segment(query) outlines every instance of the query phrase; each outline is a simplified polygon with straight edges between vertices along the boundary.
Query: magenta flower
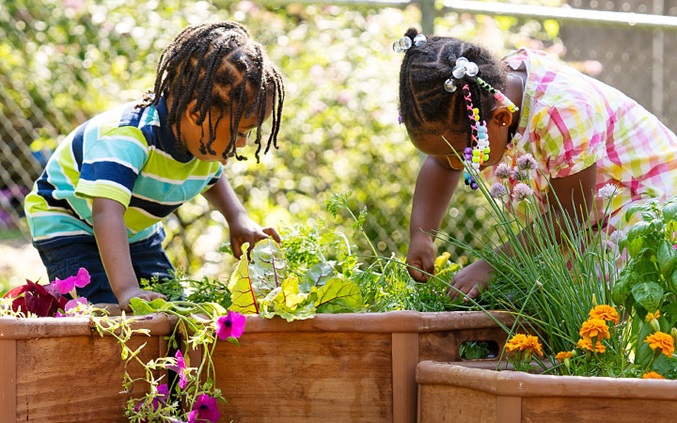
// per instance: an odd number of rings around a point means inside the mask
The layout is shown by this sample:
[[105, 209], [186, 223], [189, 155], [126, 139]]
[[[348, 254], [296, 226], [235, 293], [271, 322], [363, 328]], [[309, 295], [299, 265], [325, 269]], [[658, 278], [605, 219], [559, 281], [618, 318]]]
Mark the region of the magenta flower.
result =
[[229, 338], [229, 337], [238, 338], [243, 334], [246, 321], [246, 317], [238, 312], [229, 311], [227, 315], [219, 317], [216, 323], [216, 333], [219, 339], [225, 340]]
[[[161, 384], [157, 386], [157, 394], [153, 398], [151, 404], [153, 411], [157, 411], [161, 402], [164, 406], [169, 396], [169, 389], [167, 384]], [[134, 411], [138, 413], [142, 410], [145, 404], [145, 401], [141, 402], [134, 407]]]
[[175, 354], [177, 361], [177, 366], [174, 370], [178, 373], [179, 377], [179, 386], [181, 389], [185, 389], [188, 383], [188, 376], [190, 373], [189, 369], [186, 366], [184, 358], [182, 353], [179, 349]]
[[66, 294], [72, 291], [75, 287], [82, 288], [90, 283], [90, 276], [88, 272], [85, 268], [80, 268], [76, 276], [71, 276], [63, 280], [56, 278], [51, 284], [52, 287], [55, 288], [58, 293], [62, 295]]
[[74, 299], [67, 301], [63, 309], [64, 313], [57, 311], [56, 317], [60, 317], [75, 316], [82, 315], [86, 313], [88, 304], [88, 300], [84, 297], [79, 297], [76, 299]]
[[206, 394], [201, 394], [196, 401], [189, 415], [188, 423], [207, 422], [217, 423], [220, 417], [220, 413], [218, 410], [217, 398], [213, 398]]

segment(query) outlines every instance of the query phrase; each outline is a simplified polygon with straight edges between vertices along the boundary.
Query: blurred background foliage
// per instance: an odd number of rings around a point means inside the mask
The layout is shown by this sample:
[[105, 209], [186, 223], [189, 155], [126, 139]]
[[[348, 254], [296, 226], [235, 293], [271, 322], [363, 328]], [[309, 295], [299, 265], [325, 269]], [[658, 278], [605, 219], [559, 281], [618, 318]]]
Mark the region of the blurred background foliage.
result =
[[[391, 44], [411, 26], [420, 28], [421, 12], [416, 3], [401, 8], [349, 5], [169, 0], [109, 0], [103, 3], [81, 0], [5, 0], [0, 7], [0, 113], [6, 117], [0, 126], [2, 146], [3, 189], [28, 189], [39, 173], [45, 156], [69, 131], [94, 114], [119, 103], [137, 99], [153, 84], [160, 51], [185, 26], [206, 21], [235, 20], [247, 26], [255, 39], [262, 43], [285, 77], [287, 95], [278, 150], [268, 153], [257, 165], [251, 149], [248, 162], [229, 163], [226, 174], [254, 220], [283, 230], [287, 227], [320, 219], [349, 234], [351, 222], [347, 216], [334, 218], [324, 208], [330, 194], [351, 192], [350, 206], [357, 211], [367, 208], [367, 219], [363, 227], [381, 255], [405, 256], [408, 242], [408, 223], [414, 184], [422, 158], [409, 142], [404, 128], [398, 124], [398, 81], [401, 56], [392, 52]], [[168, 222], [168, 251], [176, 266], [199, 277], [230, 274], [233, 258], [218, 249], [229, 238], [223, 217], [210, 211], [204, 199], [183, 206]], [[452, 35], [483, 43], [500, 54], [524, 45], [559, 52], [558, 23], [451, 13], [436, 19], [436, 34]], [[482, 198], [460, 187], [441, 229], [472, 243], [473, 235], [484, 231]], [[514, 1], [520, 3], [559, 5], [560, 1]], [[453, 253], [461, 264], [467, 259], [461, 250]]]

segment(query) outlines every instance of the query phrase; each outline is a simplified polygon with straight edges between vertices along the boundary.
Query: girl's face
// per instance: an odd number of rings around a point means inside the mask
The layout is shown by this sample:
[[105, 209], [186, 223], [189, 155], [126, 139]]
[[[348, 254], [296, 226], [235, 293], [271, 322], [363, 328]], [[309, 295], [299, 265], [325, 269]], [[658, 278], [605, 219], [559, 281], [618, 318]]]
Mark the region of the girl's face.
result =
[[[446, 158], [451, 168], [455, 170], [464, 170], [464, 165], [462, 160], [467, 143], [467, 129], [446, 127], [441, 124], [434, 124], [422, 130], [409, 131], [410, 138], [415, 147], [422, 152], [428, 155]], [[510, 123], [500, 119], [495, 112], [487, 124], [488, 135], [491, 151], [489, 155], [489, 160], [483, 163], [481, 169], [497, 164], [501, 159], [505, 151], [508, 141], [508, 130]], [[504, 118], [503, 113], [500, 118]]]

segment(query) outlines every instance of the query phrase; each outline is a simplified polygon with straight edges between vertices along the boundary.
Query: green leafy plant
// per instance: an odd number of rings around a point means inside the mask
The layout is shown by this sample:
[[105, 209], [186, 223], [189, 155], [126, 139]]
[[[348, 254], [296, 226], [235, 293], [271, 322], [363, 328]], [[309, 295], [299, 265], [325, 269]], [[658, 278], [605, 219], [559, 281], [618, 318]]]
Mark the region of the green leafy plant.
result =
[[[517, 369], [532, 369], [531, 360], [541, 357], [537, 362], [540, 371], [591, 376], [636, 377], [653, 372], [663, 377], [674, 378], [677, 374], [677, 360], [674, 356], [674, 340], [677, 336], [672, 306], [675, 296], [669, 285], [674, 265], [674, 248], [672, 242], [677, 222], [672, 221], [673, 206], [667, 205], [659, 215], [656, 204], [649, 203], [630, 211], [629, 216], [640, 210], [645, 222], [630, 228], [625, 239], [621, 233], [594, 232], [582, 219], [565, 214], [557, 198], [553, 199], [552, 208], [561, 210], [559, 221], [541, 210], [530, 186], [530, 173], [535, 169], [532, 156], [518, 157], [514, 168], [496, 169], [505, 178], [488, 189], [479, 174], [473, 172], [481, 192], [489, 202], [489, 215], [493, 219], [494, 243], [482, 249], [471, 249], [465, 242], [437, 233], [439, 238], [453, 245], [466, 247], [476, 256], [487, 261], [494, 269], [490, 286], [482, 293], [478, 304], [487, 309], [506, 309], [517, 317], [515, 325], [506, 329], [515, 341], [507, 344], [503, 353]], [[617, 189], [609, 184], [598, 191], [598, 196], [609, 204]], [[652, 311], [661, 314], [654, 319], [646, 319], [647, 311], [642, 304], [651, 304]], [[506, 242], [511, 246], [509, 255], [497, 247]], [[536, 335], [543, 341], [543, 349], [533, 341], [532, 335]], [[622, 253], [624, 246], [632, 259], [627, 263]], [[527, 363], [520, 351], [530, 350]], [[573, 222], [583, 221], [581, 226]]]

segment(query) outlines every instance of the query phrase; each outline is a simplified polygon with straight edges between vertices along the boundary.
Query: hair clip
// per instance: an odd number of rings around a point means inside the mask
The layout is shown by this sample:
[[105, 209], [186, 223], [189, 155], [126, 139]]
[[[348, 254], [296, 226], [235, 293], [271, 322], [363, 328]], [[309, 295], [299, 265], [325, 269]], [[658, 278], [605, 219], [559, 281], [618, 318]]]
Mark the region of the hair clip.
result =
[[418, 34], [413, 38], [413, 42], [409, 36], [404, 36], [393, 43], [393, 50], [397, 53], [403, 53], [413, 46], [418, 47], [424, 46], [427, 42], [427, 37], [423, 34]]

